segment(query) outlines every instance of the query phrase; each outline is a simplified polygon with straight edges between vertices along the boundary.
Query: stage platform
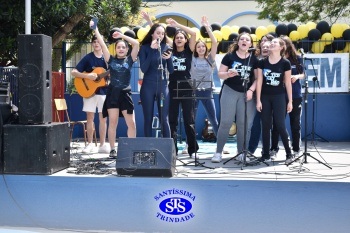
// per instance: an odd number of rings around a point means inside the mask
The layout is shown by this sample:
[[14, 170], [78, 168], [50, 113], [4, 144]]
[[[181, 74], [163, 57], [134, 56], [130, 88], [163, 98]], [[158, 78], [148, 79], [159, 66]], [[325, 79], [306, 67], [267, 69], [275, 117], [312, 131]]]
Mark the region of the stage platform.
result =
[[[91, 153], [82, 155], [83, 143], [71, 143], [71, 167], [49, 175], [21, 175], [3, 174], [0, 183], [0, 232], [12, 233], [25, 232], [175, 232], [183, 233], [192, 232], [208, 233], [243, 232], [281, 232], [285, 233], [336, 232], [349, 232], [350, 202], [350, 142], [308, 142], [307, 151], [310, 155], [306, 157], [307, 163], [296, 161], [287, 167], [284, 163], [285, 155], [282, 145], [275, 161], [253, 166], [244, 166], [234, 159], [223, 165], [223, 163], [236, 155], [236, 144], [233, 140], [225, 145], [231, 154], [224, 154], [222, 163], [211, 163], [210, 159], [215, 151], [216, 143], [198, 141], [200, 148], [197, 154], [199, 162], [206, 166], [183, 165], [195, 159], [181, 153], [184, 143], [180, 144], [174, 177], [146, 177], [118, 176], [115, 167], [115, 161], [108, 158], [108, 154]], [[261, 145], [254, 155], [260, 157]]]

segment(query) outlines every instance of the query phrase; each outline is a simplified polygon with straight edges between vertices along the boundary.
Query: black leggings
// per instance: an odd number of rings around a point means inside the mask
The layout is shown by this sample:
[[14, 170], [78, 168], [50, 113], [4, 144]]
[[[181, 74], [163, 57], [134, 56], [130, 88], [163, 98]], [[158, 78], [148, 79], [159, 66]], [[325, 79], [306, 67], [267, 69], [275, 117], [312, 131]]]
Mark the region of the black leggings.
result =
[[291, 155], [291, 150], [289, 144], [289, 135], [286, 128], [285, 121], [286, 109], [286, 105], [285, 94], [278, 95], [261, 95], [262, 109], [261, 115], [262, 125], [262, 131], [263, 153], [263, 157], [269, 158], [270, 141], [271, 135], [272, 120], [273, 118], [275, 123], [276, 129], [281, 137], [285, 150], [287, 155]]

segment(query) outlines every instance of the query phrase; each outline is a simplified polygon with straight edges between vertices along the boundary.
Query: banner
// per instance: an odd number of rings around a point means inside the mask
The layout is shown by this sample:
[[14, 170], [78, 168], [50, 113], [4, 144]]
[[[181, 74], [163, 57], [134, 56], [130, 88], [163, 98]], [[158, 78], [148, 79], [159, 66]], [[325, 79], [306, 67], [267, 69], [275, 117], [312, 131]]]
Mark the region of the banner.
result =
[[[315, 87], [317, 93], [330, 93], [349, 92], [349, 53], [329, 53], [327, 54], [306, 54], [304, 59], [305, 67], [305, 77], [309, 83], [309, 88]], [[310, 88], [308, 92], [311, 92]], [[318, 86], [317, 79], [319, 84]]]
[[[326, 53], [324, 54], [305, 54], [304, 60], [305, 70], [305, 78], [308, 82], [309, 91], [310, 93], [312, 88], [316, 87], [315, 89], [316, 93], [334, 93], [349, 92], [349, 53]], [[222, 58], [225, 54], [216, 54], [216, 62], [218, 71], [220, 66]], [[301, 80], [302, 85], [305, 85], [305, 80]], [[214, 77], [214, 80], [220, 78]]]

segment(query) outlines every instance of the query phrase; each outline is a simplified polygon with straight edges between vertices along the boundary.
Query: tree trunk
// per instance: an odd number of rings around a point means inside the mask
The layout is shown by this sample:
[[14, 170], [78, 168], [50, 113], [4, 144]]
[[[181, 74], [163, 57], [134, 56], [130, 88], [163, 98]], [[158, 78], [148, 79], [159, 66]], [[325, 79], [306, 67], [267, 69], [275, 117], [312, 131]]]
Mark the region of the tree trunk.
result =
[[84, 17], [84, 15], [80, 13], [78, 13], [69, 18], [69, 19], [55, 34], [52, 39], [52, 46], [53, 48], [66, 38], [66, 37], [73, 29]]

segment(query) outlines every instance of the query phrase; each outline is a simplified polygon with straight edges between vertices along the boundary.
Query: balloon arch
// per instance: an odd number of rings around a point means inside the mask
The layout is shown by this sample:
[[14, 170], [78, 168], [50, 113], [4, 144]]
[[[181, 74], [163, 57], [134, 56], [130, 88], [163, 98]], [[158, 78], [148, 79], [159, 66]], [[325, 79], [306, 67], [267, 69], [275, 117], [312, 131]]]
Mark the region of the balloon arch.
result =
[[[218, 53], [226, 53], [229, 45], [233, 43], [240, 33], [245, 32], [250, 33], [253, 39], [255, 46], [263, 36], [269, 33], [277, 37], [277, 36], [286, 35], [290, 37], [297, 49], [303, 48], [305, 52], [314, 53], [350, 53], [350, 25], [337, 23], [330, 25], [325, 21], [321, 21], [317, 23], [311, 22], [304, 24], [297, 25], [293, 23], [285, 24], [273, 24], [266, 26], [251, 27], [247, 26], [227, 25], [222, 26], [218, 23], [210, 24], [214, 35], [219, 43], [218, 49]], [[147, 25], [144, 27], [138, 26], [131, 28], [125, 26], [120, 28], [113, 28], [110, 30], [110, 36], [115, 31], [118, 30], [125, 34], [141, 41], [149, 31], [150, 27], [151, 26]], [[211, 42], [204, 26], [191, 28], [197, 33], [197, 38], [206, 41], [209, 48], [211, 47]], [[166, 29], [167, 36], [173, 37], [176, 29], [168, 25], [161, 23]], [[114, 54], [113, 38], [109, 36], [110, 52]]]

